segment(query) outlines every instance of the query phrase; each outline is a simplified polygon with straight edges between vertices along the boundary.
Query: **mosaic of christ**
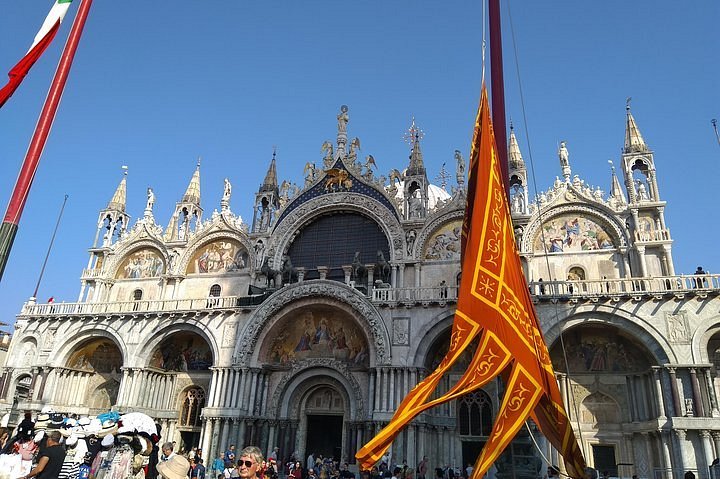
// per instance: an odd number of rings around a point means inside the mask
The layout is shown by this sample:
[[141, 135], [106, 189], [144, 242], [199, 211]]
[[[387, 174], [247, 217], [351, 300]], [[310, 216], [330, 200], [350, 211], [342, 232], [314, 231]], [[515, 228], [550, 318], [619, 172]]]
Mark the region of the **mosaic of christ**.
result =
[[265, 349], [261, 354], [266, 362], [283, 365], [309, 358], [331, 358], [346, 362], [349, 366], [364, 367], [369, 366], [369, 350], [365, 335], [352, 317], [343, 311], [327, 307], [314, 306], [289, 315], [277, 323], [267, 337]]

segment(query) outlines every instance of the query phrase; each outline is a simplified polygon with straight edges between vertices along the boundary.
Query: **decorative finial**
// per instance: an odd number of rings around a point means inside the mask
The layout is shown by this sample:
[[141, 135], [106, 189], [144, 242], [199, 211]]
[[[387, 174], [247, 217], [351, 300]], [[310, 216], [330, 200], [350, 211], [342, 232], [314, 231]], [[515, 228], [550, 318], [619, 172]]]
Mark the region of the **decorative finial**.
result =
[[412, 118], [411, 126], [403, 136], [404, 141], [405, 141], [412, 147], [420, 140], [425, 136], [423, 130], [418, 127], [415, 120], [414, 115]]
[[513, 122], [511, 118], [510, 120], [509, 125], [511, 131], [514, 130]]
[[201, 164], [202, 158], [203, 157], [199, 156], [197, 162], [197, 168], [199, 168]]
[[128, 166], [124, 165], [122, 165], [121, 168], [123, 171], [123, 173], [126, 177], [128, 174]]
[[629, 111], [630, 109], [630, 105], [632, 98], [633, 97], [627, 97], [626, 100], [626, 110]]
[[446, 190], [447, 183], [450, 176], [447, 171], [445, 167], [446, 163], [444, 162], [441, 167], [440, 171], [436, 178], [440, 183], [441, 189]]
[[275, 160], [276, 158], [277, 147], [274, 144], [273, 147], [272, 159]]
[[609, 164], [611, 168], [611, 171], [614, 175], [615, 171], [615, 168], [612, 160], [609, 159], [608, 161], [608, 165]]

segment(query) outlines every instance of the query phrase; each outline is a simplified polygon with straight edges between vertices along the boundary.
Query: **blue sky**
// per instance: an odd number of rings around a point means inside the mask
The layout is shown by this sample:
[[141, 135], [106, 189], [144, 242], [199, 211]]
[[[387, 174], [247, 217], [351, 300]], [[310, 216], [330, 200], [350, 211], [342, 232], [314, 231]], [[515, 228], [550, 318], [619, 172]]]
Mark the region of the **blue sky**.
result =
[[[233, 182], [232, 210], [251, 222], [252, 202], [276, 145], [279, 176], [300, 183], [305, 162], [321, 162], [320, 144], [335, 137], [338, 106], [349, 105], [349, 136], [362, 139], [362, 155], [373, 154], [382, 173], [406, 166], [408, 151], [402, 137], [414, 115], [425, 134], [423, 150], [430, 177], [435, 178], [443, 162], [453, 166], [453, 150], [467, 151], [480, 88], [481, 1], [430, 1], [174, 2], [94, 2], [59, 111], [40, 165], [0, 289], [0, 320], [9, 324], [32, 293], [64, 194], [71, 195], [39, 293], [39, 300], [75, 301], [96, 229], [97, 212], [106, 205], [121, 178], [121, 165], [128, 165], [128, 209], [134, 220], [143, 214], [146, 187], [152, 186], [156, 194], [155, 217], [165, 227], [201, 155], [202, 198], [206, 216], [219, 206], [224, 176]], [[698, 0], [680, 5], [669, 1], [539, 2], [514, 0], [510, 5], [528, 121], [529, 143], [525, 133], [507, 7], [503, 7], [508, 117], [513, 118], [523, 154], [528, 162], [531, 144], [538, 189], [546, 189], [560, 172], [556, 153], [559, 140], [567, 140], [573, 174], [609, 190], [608, 158], [618, 163], [624, 132], [625, 98], [631, 95], [633, 112], [648, 145], [654, 150], [661, 197], [667, 201], [666, 219], [675, 241], [673, 252], [677, 273], [691, 273], [699, 264], [712, 273], [720, 270], [720, 254], [715, 244], [720, 232], [715, 218], [720, 151], [709, 121], [720, 116], [718, 53], [720, 49], [720, 3], [714, 0]], [[0, 190], [5, 208], [77, 6], [73, 5], [57, 39], [0, 113]], [[4, 1], [0, 18], [0, 70], [5, 73], [25, 53], [51, 5], [49, 0]]]

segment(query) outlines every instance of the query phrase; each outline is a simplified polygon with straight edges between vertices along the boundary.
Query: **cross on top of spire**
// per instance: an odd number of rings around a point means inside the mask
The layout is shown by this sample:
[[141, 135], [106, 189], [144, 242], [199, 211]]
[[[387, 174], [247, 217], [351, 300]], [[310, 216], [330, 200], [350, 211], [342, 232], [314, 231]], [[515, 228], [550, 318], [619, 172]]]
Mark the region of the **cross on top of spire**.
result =
[[415, 120], [415, 118], [413, 115], [411, 126], [403, 136], [403, 139], [412, 147], [424, 137], [424, 131], [418, 127]]

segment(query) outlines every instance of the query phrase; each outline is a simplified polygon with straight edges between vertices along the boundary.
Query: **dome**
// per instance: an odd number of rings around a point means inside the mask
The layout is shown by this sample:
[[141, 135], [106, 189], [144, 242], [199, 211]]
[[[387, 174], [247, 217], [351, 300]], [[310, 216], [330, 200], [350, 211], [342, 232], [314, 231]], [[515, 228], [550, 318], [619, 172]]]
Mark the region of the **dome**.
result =
[[[448, 200], [452, 197], [446, 190], [434, 184], [430, 184], [428, 187], [428, 209], [431, 210], [435, 208], [440, 203]], [[397, 187], [397, 191], [395, 198], [399, 200], [404, 200], [404, 181], [400, 181]], [[386, 188], [387, 189], [391, 188], [389, 184]]]

